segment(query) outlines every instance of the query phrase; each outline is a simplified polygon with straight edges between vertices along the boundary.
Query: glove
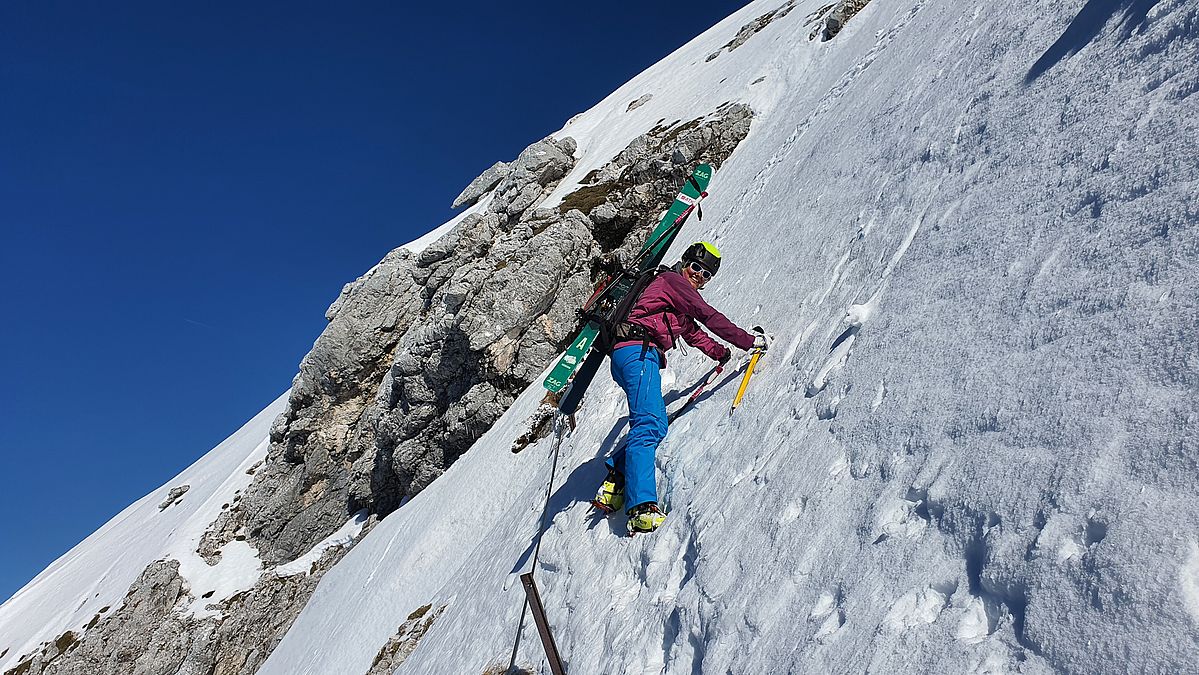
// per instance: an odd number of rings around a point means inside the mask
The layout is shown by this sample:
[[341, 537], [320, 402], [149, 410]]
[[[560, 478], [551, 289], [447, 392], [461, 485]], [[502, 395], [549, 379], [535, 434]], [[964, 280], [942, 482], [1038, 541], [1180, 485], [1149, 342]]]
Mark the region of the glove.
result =
[[729, 362], [732, 356], [732, 351], [726, 348], [723, 356], [718, 359], [718, 366], [722, 368]]
[[751, 349], [766, 352], [769, 348], [770, 344], [773, 340], [772, 336], [768, 335], [761, 326], [754, 326], [750, 331], [755, 336], [754, 343]]

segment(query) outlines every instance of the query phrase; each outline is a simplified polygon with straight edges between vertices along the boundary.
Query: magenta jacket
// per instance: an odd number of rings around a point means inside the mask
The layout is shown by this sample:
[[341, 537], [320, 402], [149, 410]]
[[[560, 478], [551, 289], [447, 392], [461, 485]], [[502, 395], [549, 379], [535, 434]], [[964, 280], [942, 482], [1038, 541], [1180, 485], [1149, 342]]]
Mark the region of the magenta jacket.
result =
[[[671, 270], [659, 274], [645, 289], [628, 316], [627, 322], [646, 328], [653, 343], [664, 353], [674, 346], [675, 339], [680, 338], [715, 360], [721, 360], [729, 354], [728, 348], [716, 342], [695, 323], [699, 321], [719, 337], [743, 350], [753, 347], [754, 336], [740, 328], [707, 303], [679, 272]], [[639, 339], [618, 342], [612, 349], [643, 342]]]

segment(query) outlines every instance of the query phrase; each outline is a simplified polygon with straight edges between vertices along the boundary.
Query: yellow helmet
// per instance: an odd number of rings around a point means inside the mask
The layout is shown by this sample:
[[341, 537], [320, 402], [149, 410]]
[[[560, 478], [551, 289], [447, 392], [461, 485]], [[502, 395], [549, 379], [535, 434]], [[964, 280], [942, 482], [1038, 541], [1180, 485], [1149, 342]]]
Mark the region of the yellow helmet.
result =
[[714, 245], [709, 242], [701, 241], [693, 244], [686, 250], [682, 256], [682, 260], [686, 262], [695, 262], [707, 269], [715, 276], [720, 267], [721, 257], [719, 249]]

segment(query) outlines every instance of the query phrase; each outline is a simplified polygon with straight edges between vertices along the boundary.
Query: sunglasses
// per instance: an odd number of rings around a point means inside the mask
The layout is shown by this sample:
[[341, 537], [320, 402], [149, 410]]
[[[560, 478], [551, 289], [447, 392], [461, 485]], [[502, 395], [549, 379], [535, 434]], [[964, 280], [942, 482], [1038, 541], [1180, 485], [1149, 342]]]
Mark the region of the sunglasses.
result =
[[698, 263], [693, 261], [688, 263], [689, 270], [702, 275], [702, 277], [705, 281], [710, 280], [713, 275], [713, 273]]

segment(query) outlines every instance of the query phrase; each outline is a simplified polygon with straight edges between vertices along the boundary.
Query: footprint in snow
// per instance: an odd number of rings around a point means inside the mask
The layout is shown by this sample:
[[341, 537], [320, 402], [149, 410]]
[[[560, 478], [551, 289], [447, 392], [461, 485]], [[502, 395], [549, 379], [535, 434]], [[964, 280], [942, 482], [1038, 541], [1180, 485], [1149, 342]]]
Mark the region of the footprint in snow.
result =
[[1199, 543], [1191, 542], [1189, 548], [1188, 556], [1181, 566], [1178, 573], [1179, 586], [1184, 603], [1195, 624], [1199, 627]]
[[956, 590], [957, 584], [951, 581], [911, 590], [903, 596], [892, 606], [884, 620], [884, 624], [896, 632], [902, 632], [912, 628], [933, 623], [947, 606], [950, 598]]
[[847, 472], [850, 467], [848, 457], [843, 453], [841, 453], [828, 470], [829, 477], [835, 477]]
[[842, 606], [843, 599], [842, 592], [839, 585], [834, 585], [825, 590], [818, 599], [810, 615], [813, 620], [822, 620], [814, 635], [815, 639], [820, 642], [826, 642], [845, 624], [845, 613]]
[[780, 514], [776, 522], [781, 525], [789, 523], [799, 519], [801, 515], [805, 512], [808, 500], [808, 497], [801, 497], [800, 499], [788, 505]]
[[966, 644], [973, 645], [981, 643], [997, 629], [999, 617], [998, 609], [992, 604], [988, 603], [979, 597], [974, 597], [967, 606], [964, 615], [955, 632], [956, 639]]
[[849, 307], [843, 321], [847, 326], [831, 345], [828, 356], [822, 366], [808, 383], [804, 394], [809, 398], [814, 397], [825, 389], [832, 374], [844, 367], [850, 356], [857, 335], [865, 323], [869, 321], [877, 310], [879, 301], [877, 293], [866, 303]]
[[924, 502], [926, 494], [917, 490], [909, 490], [905, 498], [890, 498], [879, 509], [878, 529], [882, 532], [874, 542], [879, 543], [891, 537], [899, 537], [907, 539], [916, 537], [925, 530], [929, 522], [929, 517]]

